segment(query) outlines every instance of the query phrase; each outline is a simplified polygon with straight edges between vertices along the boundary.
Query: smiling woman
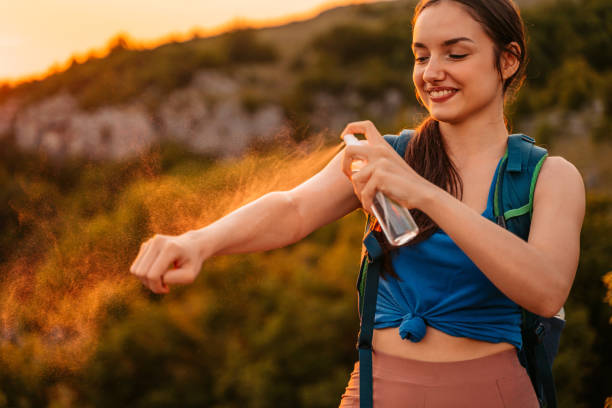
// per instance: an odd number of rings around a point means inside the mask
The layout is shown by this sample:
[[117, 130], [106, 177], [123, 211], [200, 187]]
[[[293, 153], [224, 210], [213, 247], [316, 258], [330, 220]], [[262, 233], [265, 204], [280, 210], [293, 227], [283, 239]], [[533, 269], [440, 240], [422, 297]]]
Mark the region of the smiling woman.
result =
[[[322, 171], [292, 190], [270, 193], [205, 227], [176, 237], [157, 235], [145, 242], [129, 270], [155, 293], [168, 293], [170, 285], [193, 283], [206, 259], [217, 255], [261, 251], [287, 246], [360, 207], [370, 214], [374, 196], [379, 192], [412, 211], [420, 231], [414, 240], [395, 248], [381, 237], [378, 222], [369, 223], [359, 288], [361, 320], [359, 347], [360, 361], [356, 363], [341, 401], [340, 407], [481, 407], [538, 408], [541, 382], [532, 382], [517, 354], [533, 341], [521, 331], [529, 315], [553, 320], [566, 300], [574, 280], [580, 249], [579, 240], [585, 206], [584, 185], [574, 165], [559, 157], [550, 157], [526, 135], [509, 135], [504, 115], [505, 103], [521, 85], [526, 64], [524, 27], [518, 9], [511, 0], [421, 0], [416, 7], [413, 23], [414, 81], [416, 95], [430, 115], [417, 129], [383, 137], [370, 120], [349, 123], [341, 134], [364, 134], [368, 143], [346, 146]], [[513, 184], [506, 174], [527, 175], [520, 189], [526, 200], [508, 212], [499, 202]], [[522, 231], [505, 229], [519, 217], [528, 224]], [[356, 173], [351, 172], [351, 163], [357, 159], [366, 164]], [[546, 394], [547, 407], [554, 407], [554, 394]]]
[[[527, 242], [487, 221], [493, 221], [493, 195], [509, 143], [503, 106], [517, 91], [523, 80], [526, 61], [524, 31], [518, 10], [511, 1], [441, 0], [421, 0], [416, 7], [413, 25], [414, 81], [417, 99], [431, 114], [418, 128], [406, 147], [405, 160], [415, 172], [438, 187], [428, 195], [422, 187], [410, 185], [406, 171], [382, 163], [390, 160], [389, 154], [348, 147], [344, 159], [366, 158], [371, 165], [352, 178], [356, 193], [367, 209], [373, 191], [378, 190], [413, 209], [421, 232], [413, 242], [397, 251], [382, 241], [384, 266], [379, 284], [372, 336], [373, 362], [364, 374], [375, 378], [372, 391], [360, 383], [360, 361], [356, 365], [341, 403], [342, 407], [365, 406], [363, 399], [373, 400], [376, 406], [399, 406], [397, 401], [413, 401], [415, 407], [473, 406], [537, 407], [539, 403], [525, 368], [519, 364], [516, 351], [523, 351], [520, 307], [542, 316], [551, 317], [562, 307], [573, 281], [579, 254], [579, 234], [584, 212], [584, 188], [579, 174], [569, 162], [557, 157], [545, 159], [535, 190], [534, 210]], [[562, 197], [570, 197], [570, 219], [562, 226], [556, 225], [555, 214], [560, 214]], [[348, 126], [349, 132], [376, 133], [374, 127]], [[554, 395], [546, 393], [548, 406], [554, 406]], [[517, 255], [515, 260], [499, 257], [501, 253]], [[570, 184], [564, 186], [561, 181], [566, 177]], [[390, 328], [399, 327], [399, 335]]]

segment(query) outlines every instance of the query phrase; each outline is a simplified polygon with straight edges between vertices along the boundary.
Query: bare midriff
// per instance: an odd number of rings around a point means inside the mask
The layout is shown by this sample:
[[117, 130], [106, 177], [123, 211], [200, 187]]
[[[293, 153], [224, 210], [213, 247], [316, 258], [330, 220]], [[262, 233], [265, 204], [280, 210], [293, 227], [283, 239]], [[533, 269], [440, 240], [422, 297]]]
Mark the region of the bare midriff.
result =
[[425, 335], [421, 341], [415, 342], [401, 338], [397, 327], [380, 329], [374, 329], [372, 344], [374, 352], [379, 351], [383, 353], [415, 360], [435, 362], [445, 362], [467, 360], [483, 357], [516, 347], [507, 342], [494, 343], [467, 338], [451, 336], [430, 326], [427, 326]]

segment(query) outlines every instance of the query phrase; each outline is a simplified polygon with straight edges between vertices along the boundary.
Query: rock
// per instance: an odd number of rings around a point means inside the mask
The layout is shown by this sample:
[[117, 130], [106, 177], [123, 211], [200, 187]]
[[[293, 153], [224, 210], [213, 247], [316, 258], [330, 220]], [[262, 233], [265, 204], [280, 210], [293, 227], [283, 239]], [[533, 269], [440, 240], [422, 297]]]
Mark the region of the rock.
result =
[[97, 159], [120, 159], [137, 155], [147, 148], [159, 138], [153, 127], [152, 121], [144, 109], [137, 105], [130, 105], [123, 107], [106, 107], [98, 110], [93, 113], [77, 113], [72, 118], [68, 136], [71, 140], [67, 150], [68, 155], [84, 156]]
[[241, 84], [236, 80], [219, 72], [203, 71], [194, 75], [194, 80], [188, 87], [171, 92], [157, 110], [155, 121], [139, 102], [123, 105], [102, 107], [92, 112], [81, 111], [75, 98], [66, 91], [31, 105], [20, 111], [13, 105], [3, 104], [0, 113], [0, 126], [4, 125], [9, 132], [13, 126], [19, 148], [27, 150], [41, 150], [55, 158], [74, 156], [95, 159], [110, 159], [115, 160], [137, 155], [161, 138], [175, 140], [199, 152], [222, 157], [238, 156], [254, 143], [272, 139], [277, 134], [289, 134], [282, 109], [279, 105], [265, 104], [252, 113], [245, 111], [241, 101]]
[[75, 99], [69, 93], [62, 93], [25, 108], [24, 112], [18, 114], [15, 125], [16, 140], [19, 147], [28, 150], [41, 150], [56, 158], [62, 158], [66, 156], [76, 156], [97, 159], [119, 159], [135, 155], [139, 153], [157, 139], [152, 123], [143, 107], [135, 105], [102, 108], [90, 113], [81, 111]]
[[219, 73], [204, 71], [197, 74], [189, 87], [173, 92], [159, 108], [159, 113], [165, 138], [178, 140], [198, 152], [224, 157], [238, 156], [258, 140], [268, 140], [284, 130], [284, 117], [281, 107], [274, 105], [265, 105], [251, 114], [244, 109], [240, 100], [241, 85], [235, 80]]

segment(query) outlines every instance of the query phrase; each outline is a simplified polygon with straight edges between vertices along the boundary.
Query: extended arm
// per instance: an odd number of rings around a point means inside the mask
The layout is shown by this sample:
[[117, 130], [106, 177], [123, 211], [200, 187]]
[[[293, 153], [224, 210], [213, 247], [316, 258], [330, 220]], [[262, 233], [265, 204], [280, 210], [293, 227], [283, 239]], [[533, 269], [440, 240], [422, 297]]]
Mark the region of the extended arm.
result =
[[315, 230], [340, 218], [359, 207], [360, 203], [354, 194], [352, 185], [341, 171], [342, 151], [328, 163], [322, 171], [290, 191], [272, 192], [236, 210], [206, 227], [190, 233], [198, 243], [198, 247], [208, 256], [271, 250], [292, 244], [302, 239]]
[[[199, 273], [204, 260], [216, 255], [253, 252], [275, 249], [297, 242], [318, 228], [340, 218], [360, 206], [360, 202], [356, 197], [351, 183], [343, 174], [341, 168], [343, 152], [340, 152], [325, 168], [308, 180], [290, 191], [272, 192], [232, 212], [206, 227], [177, 236], [156, 235], [142, 245], [130, 271], [155, 293], [168, 293], [167, 284], [185, 284], [193, 282]], [[174, 268], [168, 269], [171, 264]]]

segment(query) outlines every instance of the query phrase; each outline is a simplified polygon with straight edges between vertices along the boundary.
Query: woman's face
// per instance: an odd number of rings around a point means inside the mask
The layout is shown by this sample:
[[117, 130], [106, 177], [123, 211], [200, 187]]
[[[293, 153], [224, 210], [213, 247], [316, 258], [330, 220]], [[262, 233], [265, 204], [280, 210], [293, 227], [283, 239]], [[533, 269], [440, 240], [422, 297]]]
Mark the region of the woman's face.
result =
[[423, 10], [415, 22], [412, 48], [415, 58], [413, 76], [416, 92], [432, 117], [442, 122], [459, 123], [470, 117], [485, 115], [496, 115], [503, 106], [502, 82], [494, 63], [494, 44], [477, 21], [458, 3], [451, 1], [442, 1]]

